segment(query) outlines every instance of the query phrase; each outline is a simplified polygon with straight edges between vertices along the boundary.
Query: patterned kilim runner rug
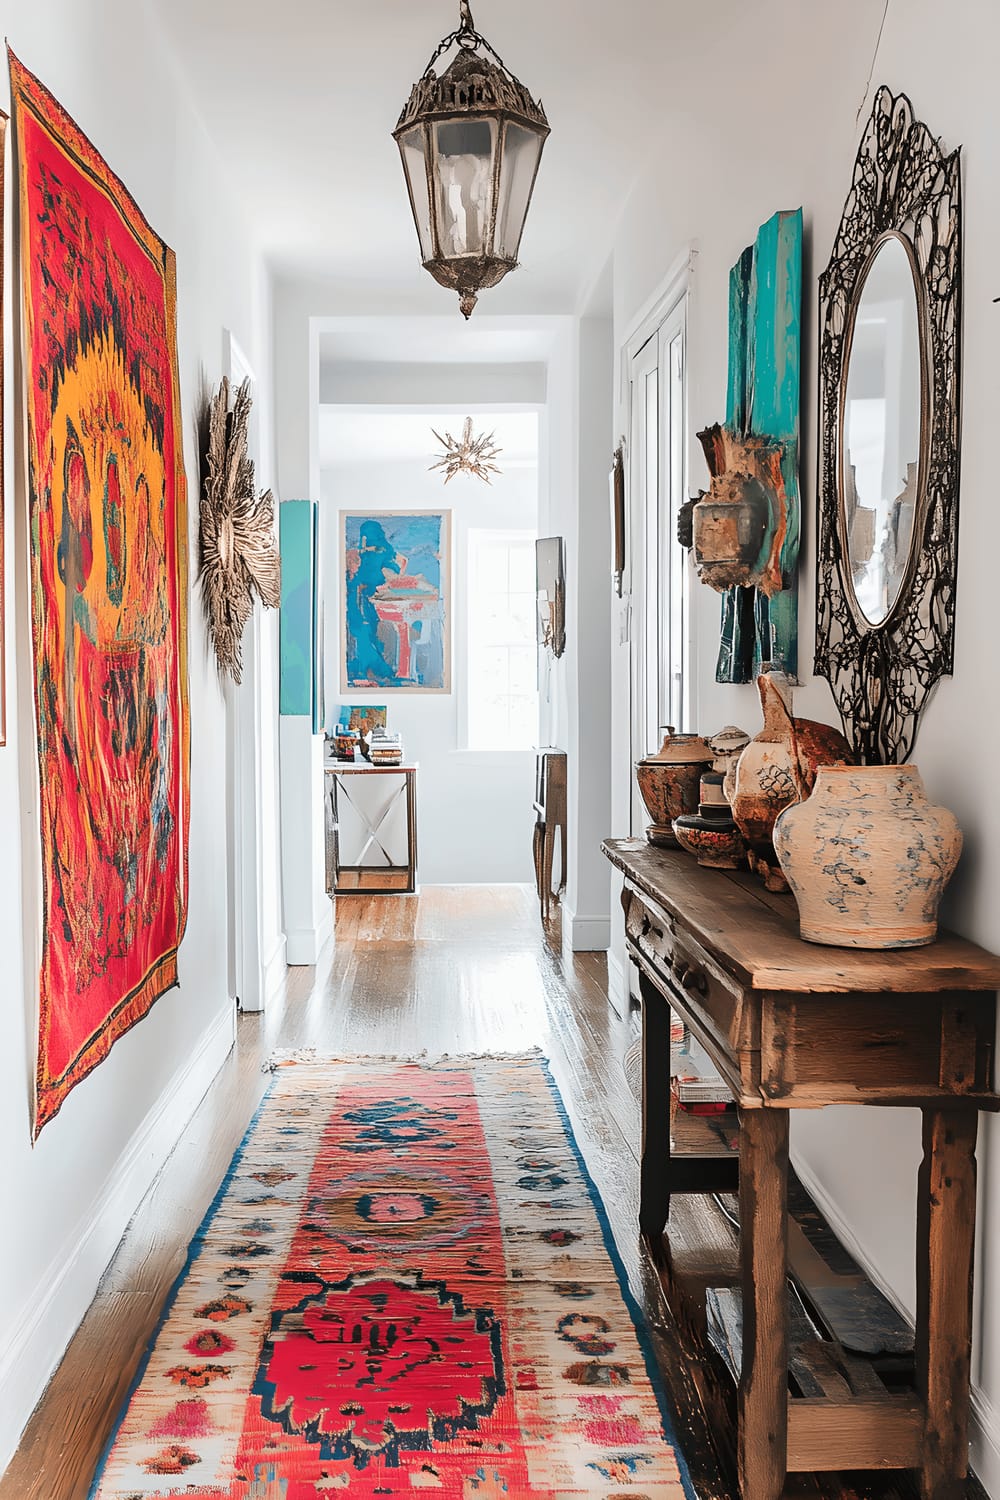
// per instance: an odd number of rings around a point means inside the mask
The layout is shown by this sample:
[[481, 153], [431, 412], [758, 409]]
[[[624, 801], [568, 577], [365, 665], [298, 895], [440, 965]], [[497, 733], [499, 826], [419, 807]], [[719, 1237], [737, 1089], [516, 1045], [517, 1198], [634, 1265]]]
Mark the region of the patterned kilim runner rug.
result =
[[459, 1059], [427, 1064], [362, 1061], [282, 1066], [197, 1236], [90, 1494], [98, 1500], [183, 1496], [188, 1500], [310, 1500], [330, 1496], [411, 1496], [426, 1491], [462, 1500], [528, 1496], [683, 1500], [694, 1495], [659, 1399], [659, 1381], [605, 1219], [546, 1068], [537, 1058]]

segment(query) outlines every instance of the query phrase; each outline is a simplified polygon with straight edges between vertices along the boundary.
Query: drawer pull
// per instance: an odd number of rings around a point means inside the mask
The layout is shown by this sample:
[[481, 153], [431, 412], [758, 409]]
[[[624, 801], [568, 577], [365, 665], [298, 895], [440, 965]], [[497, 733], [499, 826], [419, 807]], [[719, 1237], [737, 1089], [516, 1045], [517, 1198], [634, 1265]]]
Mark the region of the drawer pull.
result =
[[694, 991], [703, 996], [707, 994], [708, 986], [707, 976], [702, 970], [692, 967], [685, 966], [679, 977], [680, 986], [686, 991]]

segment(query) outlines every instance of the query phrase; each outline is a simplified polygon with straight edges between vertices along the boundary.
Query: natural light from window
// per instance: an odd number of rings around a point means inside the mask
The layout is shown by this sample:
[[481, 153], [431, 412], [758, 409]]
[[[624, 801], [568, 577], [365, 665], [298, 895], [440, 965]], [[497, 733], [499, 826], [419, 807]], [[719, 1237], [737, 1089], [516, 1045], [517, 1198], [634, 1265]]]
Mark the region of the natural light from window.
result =
[[538, 742], [538, 711], [536, 619], [535, 537], [527, 531], [469, 530], [467, 631], [468, 649], [467, 694], [469, 750], [530, 751]]

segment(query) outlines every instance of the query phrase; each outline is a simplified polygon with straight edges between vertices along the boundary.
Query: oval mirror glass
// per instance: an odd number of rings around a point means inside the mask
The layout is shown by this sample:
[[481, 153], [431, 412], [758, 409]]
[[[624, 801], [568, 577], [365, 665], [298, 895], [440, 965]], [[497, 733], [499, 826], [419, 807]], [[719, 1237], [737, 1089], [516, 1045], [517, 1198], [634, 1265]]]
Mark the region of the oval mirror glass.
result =
[[842, 521], [856, 600], [860, 611], [871, 624], [878, 625], [889, 616], [905, 578], [915, 531], [922, 438], [921, 338], [917, 290], [909, 253], [899, 236], [886, 237], [873, 256], [859, 291], [848, 358], [842, 427], [841, 480]]

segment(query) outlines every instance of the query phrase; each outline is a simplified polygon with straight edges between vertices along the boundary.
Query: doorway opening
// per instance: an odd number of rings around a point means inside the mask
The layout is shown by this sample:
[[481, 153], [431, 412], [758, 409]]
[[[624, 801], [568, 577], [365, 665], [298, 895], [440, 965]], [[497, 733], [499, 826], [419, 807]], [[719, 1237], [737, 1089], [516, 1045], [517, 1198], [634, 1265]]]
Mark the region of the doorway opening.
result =
[[[532, 877], [530, 829], [534, 759], [539, 733], [534, 542], [538, 534], [540, 413], [536, 405], [322, 404], [319, 421], [321, 566], [324, 630], [325, 731], [338, 747], [337, 729], [372, 718], [372, 732], [389, 745], [398, 735], [401, 766], [414, 769], [410, 780], [375, 773], [379, 756], [388, 769], [394, 752], [373, 741], [341, 747], [355, 768], [335, 777], [330, 805], [339, 878], [369, 866], [388, 889], [416, 843], [422, 885], [527, 883]], [[459, 439], [466, 417], [498, 450], [489, 482], [464, 472], [446, 481], [437, 464], [444, 438]]]

